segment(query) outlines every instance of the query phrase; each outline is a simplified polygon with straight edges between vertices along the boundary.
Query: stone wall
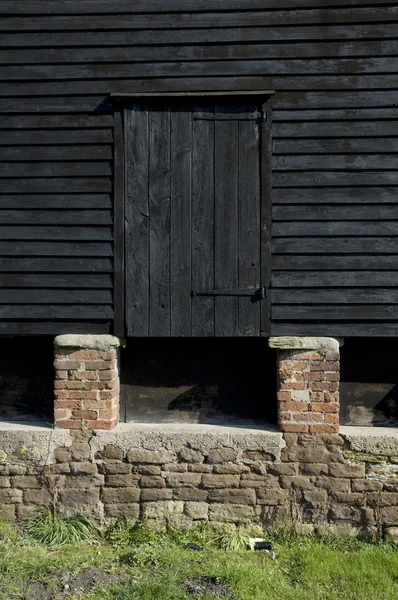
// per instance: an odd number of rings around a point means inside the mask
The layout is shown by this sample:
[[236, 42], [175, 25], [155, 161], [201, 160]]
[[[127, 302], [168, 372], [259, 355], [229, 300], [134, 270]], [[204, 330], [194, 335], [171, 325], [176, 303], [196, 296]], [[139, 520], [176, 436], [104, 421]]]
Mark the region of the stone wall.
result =
[[123, 515], [132, 519], [144, 518], [160, 529], [166, 525], [185, 527], [196, 521], [240, 523], [259, 521], [270, 527], [288, 525], [302, 532], [317, 531], [365, 537], [391, 536], [398, 525], [398, 435], [395, 431], [361, 436], [359, 431], [337, 434], [296, 434], [199, 426], [183, 431], [180, 426], [138, 426], [120, 425], [112, 431], [70, 431], [30, 427], [0, 432], [0, 518], [23, 519], [40, 505], [55, 502], [61, 512], [86, 514], [102, 523]]

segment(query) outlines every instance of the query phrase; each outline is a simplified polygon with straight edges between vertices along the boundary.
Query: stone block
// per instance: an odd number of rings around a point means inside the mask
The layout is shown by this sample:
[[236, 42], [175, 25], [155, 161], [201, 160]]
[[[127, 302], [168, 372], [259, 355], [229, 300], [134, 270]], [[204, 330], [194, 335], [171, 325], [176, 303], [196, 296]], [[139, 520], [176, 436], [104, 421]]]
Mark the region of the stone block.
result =
[[382, 482], [376, 480], [360, 479], [352, 479], [352, 488], [353, 492], [375, 492], [381, 490], [383, 486]]
[[167, 523], [169, 527], [179, 530], [184, 530], [192, 528], [194, 522], [188, 515], [184, 514], [175, 514], [167, 517]]
[[233, 462], [237, 457], [238, 453], [234, 449], [230, 448], [218, 448], [216, 449], [212, 449], [208, 451], [207, 461], [211, 463], [216, 463]]
[[106, 487], [102, 489], [101, 496], [103, 503], [131, 503], [138, 502], [140, 498], [140, 490], [135, 487], [116, 487], [114, 488]]
[[314, 490], [303, 490], [303, 498], [310, 508], [319, 508], [326, 505], [327, 498], [327, 494], [326, 490], [320, 490], [322, 489], [317, 490], [313, 489]]
[[365, 464], [346, 464], [332, 463], [328, 466], [331, 477], [352, 478], [356, 477], [361, 478], [365, 476]]
[[[202, 478], [202, 474], [192, 473], [170, 473], [166, 478], [167, 486], [175, 488], [178, 487], [196, 487], [200, 485]], [[204, 475], [204, 477], [210, 477], [210, 475]]]
[[0, 520], [8, 521], [12, 521], [11, 522], [15, 520], [15, 505], [13, 504], [0, 504]]
[[33, 475], [28, 475], [24, 476], [14, 476], [13, 481], [14, 487], [18, 489], [40, 489], [42, 486], [38, 481], [37, 477]]
[[98, 463], [98, 470], [100, 473], [112, 475], [127, 475], [131, 474], [132, 470], [131, 464], [122, 463], [116, 462], [106, 462], [104, 463]]
[[72, 460], [75, 461], [87, 461], [90, 457], [90, 445], [86, 442], [74, 442], [70, 448]]
[[[234, 474], [249, 473], [251, 468], [247, 465], [232, 463], [222, 463], [220, 464], [214, 464], [213, 469], [214, 473], [219, 474]], [[211, 469], [211, 465], [207, 465], [210, 467]]]
[[353, 523], [360, 523], [360, 509], [346, 504], [335, 504], [330, 507], [329, 514], [329, 519], [332, 521], [341, 521], [347, 520]]
[[[211, 473], [213, 470], [213, 465], [211, 464], [207, 464], [201, 463], [203, 464], [188, 464], [188, 472], [199, 473]], [[222, 465], [214, 465], [214, 470], [215, 468], [216, 467], [222, 467]]]
[[208, 491], [201, 489], [183, 487], [185, 488], [175, 488], [171, 490], [173, 494], [173, 499], [178, 500], [184, 501], [205, 502], [208, 497]]
[[253, 507], [245, 505], [219, 504], [211, 504], [209, 510], [209, 517], [210, 521], [241, 523], [251, 522], [254, 518], [255, 514], [254, 513]]
[[138, 484], [140, 480], [140, 476], [132, 474], [117, 474], [113, 475], [109, 474], [110, 475], [106, 475], [106, 485], [110, 487], [137, 487], [138, 489]]
[[290, 477], [282, 476], [280, 479], [280, 484], [282, 488], [286, 489], [290, 489], [290, 488], [298, 490], [310, 490], [314, 489], [315, 477], [298, 476]]
[[161, 469], [159, 466], [155, 465], [135, 465], [131, 468], [133, 469], [133, 473], [135, 473], [143, 475], [156, 476], [161, 475]]
[[65, 488], [82, 489], [90, 489], [94, 487], [102, 487], [104, 484], [104, 476], [95, 474], [96, 475], [84, 475], [72, 476], [66, 477], [65, 482]]
[[150, 450], [139, 448], [131, 448], [127, 453], [127, 458], [128, 462], [133, 463], [163, 464], [173, 462], [176, 460], [176, 454], [171, 451], [163, 449], [157, 450]]
[[308, 463], [328, 463], [330, 455], [326, 447], [321, 445], [312, 446], [304, 447], [298, 446], [291, 448], [288, 454], [288, 458], [289, 462]]
[[[99, 502], [99, 488], [93, 488], [91, 489], [65, 489], [59, 491], [59, 500], [65, 509], [74, 511], [79, 515], [85, 507], [97, 507]], [[49, 502], [40, 502], [40, 504], [47, 503]]]
[[8, 488], [6, 489], [2, 488], [1, 490], [0, 488], [0, 505], [11, 504], [19, 503], [22, 502], [22, 490]]
[[173, 497], [173, 490], [166, 488], [159, 489], [153, 488], [145, 488], [147, 489], [142, 489], [141, 494], [141, 502], [154, 502], [167, 500], [171, 500]]
[[273, 475], [277, 475], [294, 476], [298, 474], [298, 465], [293, 463], [274, 463], [276, 464], [271, 464], [267, 466], [267, 472]]
[[204, 460], [204, 455], [200, 452], [196, 450], [189, 448], [184, 448], [179, 452], [179, 456], [180, 460], [185, 462], [192, 463], [202, 463]]
[[97, 465], [93, 463], [87, 461], [83, 461], [81, 462], [72, 462], [70, 466], [71, 466], [71, 473], [74, 474], [81, 474], [85, 475], [98, 473], [97, 472]]
[[385, 507], [381, 509], [380, 514], [380, 518], [383, 524], [391, 526], [398, 526], [398, 506], [388, 506], [390, 507]]
[[287, 490], [279, 489], [265, 489], [261, 488], [256, 490], [257, 502], [258, 505], [274, 506], [284, 504], [288, 499], [289, 495]]
[[211, 474], [203, 474], [202, 484], [204, 488], [237, 488], [239, 485], [239, 479], [240, 479], [238, 475], [233, 475]]
[[398, 527], [386, 527], [384, 531], [384, 537], [385, 541], [392, 543], [398, 544]]
[[117, 504], [114, 503], [110, 504], [105, 504], [104, 509], [105, 514], [107, 517], [118, 518], [125, 517], [132, 521], [136, 521], [139, 517], [140, 508], [138, 503], [127, 503]]
[[178, 501], [165, 501], [161, 502], [148, 502], [143, 505], [143, 518], [158, 518], [167, 517], [178, 514], [182, 514], [184, 509], [184, 502]]
[[324, 475], [328, 473], [329, 469], [328, 465], [323, 463], [304, 463], [299, 465], [299, 471], [300, 475], [309, 476], [315, 476]]
[[57, 462], [61, 463], [65, 463], [70, 462], [71, 458], [71, 451], [69, 447], [59, 447], [61, 448], [56, 448], [54, 452], [54, 457], [56, 461]]
[[202, 520], [202, 519], [207, 520], [208, 516], [209, 509], [209, 505], [205, 502], [186, 502], [184, 509], [186, 515], [193, 519]]
[[36, 505], [30, 505], [18, 504], [20, 505], [16, 505], [16, 516], [17, 520], [22, 521], [28, 518], [33, 512], [38, 510], [38, 506]]
[[321, 477], [316, 478], [316, 486], [331, 492], [350, 492], [351, 488], [350, 480], [343, 478]]
[[0, 479], [0, 489], [9, 488], [10, 488], [10, 481], [9, 477], [5, 476], [1, 476]]
[[252, 505], [256, 505], [256, 492], [252, 489], [214, 489], [209, 491], [208, 500], [209, 502], [224, 503], [233, 504]]
[[174, 462], [172, 463], [167, 463], [163, 465], [162, 470], [162, 475], [165, 476], [169, 473], [183, 473], [188, 471], [188, 463], [178, 463]]
[[111, 460], [120, 461], [123, 459], [123, 451], [118, 446], [110, 444], [104, 446], [103, 450], [97, 453], [97, 457], [99, 458]]
[[140, 487], [143, 488], [161, 488], [166, 487], [166, 484], [164, 478], [160, 476], [142, 476], [140, 480]]

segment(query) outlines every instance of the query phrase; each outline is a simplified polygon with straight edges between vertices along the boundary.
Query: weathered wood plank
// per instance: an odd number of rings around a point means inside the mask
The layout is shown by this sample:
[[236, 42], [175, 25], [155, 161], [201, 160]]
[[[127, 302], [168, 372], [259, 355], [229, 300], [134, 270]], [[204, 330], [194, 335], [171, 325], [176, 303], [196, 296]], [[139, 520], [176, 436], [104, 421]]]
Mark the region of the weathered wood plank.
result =
[[374, 289], [349, 288], [347, 289], [331, 289], [319, 290], [315, 289], [305, 290], [290, 290], [286, 289], [280, 290], [272, 290], [272, 303], [276, 305], [285, 304], [293, 305], [298, 304], [320, 305], [349, 304], [354, 304], [358, 305], [367, 304], [398, 304], [398, 289], [389, 288], [389, 289], [378, 288]]
[[[398, 322], [382, 323], [357, 323], [353, 324], [345, 323], [339, 323], [336, 318], [336, 322], [330, 323], [324, 323], [320, 326], [324, 336], [347, 337], [396, 337], [398, 334]], [[320, 325], [308, 323], [303, 324], [298, 322], [290, 323], [280, 323], [276, 322], [272, 324], [272, 336], [279, 336], [289, 335], [308, 336], [319, 335]]]
[[86, 257], [90, 258], [100, 256], [105, 257], [109, 257], [113, 256], [113, 244], [110, 242], [61, 242], [56, 239], [49, 242], [25, 241], [19, 240], [17, 245], [12, 239], [5, 241], [0, 241], [0, 256], [63, 256], [67, 257], [71, 256]]
[[329, 122], [309, 122], [303, 123], [299, 122], [289, 123], [278, 123], [274, 125], [273, 137], [278, 138], [289, 137], [298, 138], [302, 137], [307, 138], [315, 138], [324, 137], [328, 138], [339, 137], [368, 137], [373, 136], [378, 137], [398, 135], [398, 121], [373, 121], [365, 120], [362, 122], [353, 121], [348, 124], [345, 122], [334, 122], [332, 127]]
[[331, 91], [279, 91], [273, 102], [274, 109], [306, 109], [325, 109], [352, 108], [389, 107], [393, 106], [396, 98], [396, 91], [386, 89], [382, 91], [378, 90], [364, 90], [357, 89], [353, 90]]
[[[235, 44], [234, 46], [213, 44], [203, 45], [162, 46], [162, 60], [179, 61], [206, 60], [216, 60], [227, 59], [231, 60], [248, 59], [295, 58], [304, 57], [309, 58], [324, 57], [337, 58], [361, 56], [359, 57], [395, 56], [398, 52], [398, 40], [381, 39], [376, 41], [371, 40], [343, 41], [319, 42], [315, 40], [311, 43], [296, 43], [292, 41], [285, 44], [272, 43], [258, 44]], [[55, 64], [118, 62], [153, 62], [159, 59], [159, 51], [156, 45], [150, 46], [103, 46], [92, 47], [52, 48], [28, 48], [3, 50], [2, 55], [4, 64]]]
[[297, 288], [313, 287], [318, 288], [327, 287], [331, 288], [342, 287], [398, 287], [398, 270], [380, 272], [374, 271], [348, 271], [342, 272], [338, 271], [298, 272], [274, 272], [272, 279], [273, 287], [276, 288]]
[[292, 236], [298, 237], [313, 236], [342, 236], [346, 235], [357, 236], [385, 236], [398, 235], [398, 222], [390, 221], [374, 221], [358, 222], [343, 221], [321, 222], [301, 221], [299, 224], [294, 222], [276, 222], [273, 226], [273, 234], [275, 237]]
[[6, 320], [0, 321], [0, 335], [53, 335], [79, 333], [84, 329], [85, 333], [90, 334], [107, 334], [112, 333], [112, 321], [92, 320], [76, 321], [68, 320], [64, 321], [60, 320], [40, 320], [32, 321], [18, 319], [20, 320]]
[[364, 171], [360, 172], [340, 171], [328, 171], [298, 172], [290, 171], [288, 172], [275, 172], [273, 176], [273, 184], [276, 188], [280, 186], [287, 187], [299, 187], [303, 186], [307, 187], [328, 186], [371, 186], [398, 185], [398, 171]]
[[19, 240], [54, 240], [108, 241], [112, 241], [112, 228], [103, 226], [97, 227], [76, 226], [38, 226], [34, 225], [30, 226], [9, 226], [0, 226], [0, 239]]
[[374, 321], [383, 320], [387, 321], [398, 320], [398, 306], [369, 306], [365, 305], [359, 306], [347, 306], [343, 305], [335, 306], [273, 306], [273, 320], [303, 320], [341, 321], [345, 320], [352, 321], [362, 321], [369, 320]]
[[398, 204], [394, 205], [376, 205], [370, 206], [366, 205], [354, 206], [322, 206], [292, 205], [274, 206], [272, 212], [274, 221], [339, 221], [343, 220], [358, 221], [397, 220], [398, 220]]
[[334, 171], [339, 169], [356, 170], [377, 170], [384, 171], [389, 169], [396, 170], [398, 163], [398, 154], [389, 154], [385, 154], [351, 155], [338, 154], [340, 155], [320, 155], [314, 154], [302, 155], [274, 156], [272, 162], [273, 169], [276, 171], [301, 171], [316, 170], [323, 171], [330, 170]]
[[102, 210], [107, 209], [112, 209], [112, 200], [110, 195], [93, 194], [57, 195], [50, 194], [38, 196], [30, 194], [20, 196], [10, 195], [0, 195], [0, 209], [24, 209], [45, 209], [49, 210], [62, 209], [66, 210], [75, 209], [85, 210], [94, 209]]
[[171, 178], [170, 183], [171, 203], [170, 226], [171, 245], [170, 250], [170, 335], [177, 337], [189, 337], [191, 333], [191, 307], [192, 303], [191, 294], [191, 189], [192, 147], [192, 110], [190, 106], [180, 107], [173, 106], [171, 111], [170, 136], [170, 142]]
[[[18, 177], [79, 177], [83, 176], [88, 177], [92, 176], [109, 177], [113, 174], [109, 161], [96, 162], [88, 161], [83, 162], [79, 161], [73, 162], [47, 162], [6, 162], [0, 163], [0, 179]], [[36, 148], [37, 154], [40, 154], [40, 150]]]
[[170, 198], [170, 109], [166, 106], [159, 107], [155, 110], [151, 110], [148, 115], [149, 121], [149, 141], [150, 145], [149, 162], [149, 208], [150, 212], [149, 233], [150, 246], [149, 309], [149, 336], [164, 337], [170, 336], [170, 245], [171, 241], [170, 232], [171, 203]]
[[113, 143], [112, 128], [96, 129], [88, 129], [82, 128], [80, 129], [63, 130], [61, 137], [59, 131], [53, 129], [47, 130], [9, 130], [1, 132], [0, 145], [40, 145], [44, 144], [48, 145], [88, 144]]
[[25, 294], [29, 306], [16, 304], [12, 305], [0, 305], [0, 319], [70, 319], [113, 319], [113, 310], [111, 306], [102, 305], [61, 305], [30, 305], [29, 300], [29, 294]]
[[63, 95], [58, 96], [26, 97], [14, 97], [11, 102], [9, 98], [3, 99], [0, 98], [0, 113], [4, 113], [20, 115], [31, 112], [44, 113], [70, 112], [73, 117], [74, 113], [78, 113], [95, 111], [106, 117], [112, 108], [111, 103], [107, 96], [103, 95], [90, 95], [86, 96], [76, 95], [67, 96]]
[[[313, 270], [339, 270], [343, 271], [352, 270], [363, 270], [367, 271], [374, 270], [390, 270], [398, 268], [398, 254], [390, 255], [384, 255], [376, 254], [375, 256], [364, 253], [363, 254], [354, 256], [346, 254], [342, 256], [318, 255], [306, 255], [302, 254], [292, 255], [277, 255], [273, 256], [272, 267], [274, 271], [285, 270], [294, 270], [298, 271]], [[304, 252], [305, 248], [301, 250]]]
[[106, 258], [80, 258], [63, 258], [59, 257], [53, 258], [39, 257], [9, 258], [0, 257], [0, 272], [58, 272], [62, 273], [67, 272], [84, 272], [89, 273], [93, 272], [104, 273], [113, 273], [113, 263], [112, 259]]
[[[93, 144], [92, 145], [58, 146], [42, 146], [38, 152], [37, 145], [25, 146], [0, 146], [0, 161], [31, 161], [35, 162], [47, 160], [54, 160], [55, 157], [57, 161], [70, 160], [113, 160], [113, 154], [111, 144], [104, 146]], [[111, 174], [110, 168], [104, 163], [104, 174]], [[90, 165], [86, 165], [87, 169], [86, 174], [90, 169]], [[84, 170], [84, 165], [80, 165], [80, 169]], [[41, 164], [36, 164], [38, 171]], [[103, 174], [101, 169], [98, 174]], [[0, 171], [4, 168], [1, 165]]]
[[274, 239], [272, 245], [272, 249], [275, 254], [294, 254], [298, 253], [315, 254], [319, 254], [320, 250], [323, 254], [368, 253], [366, 254], [395, 254], [397, 251], [397, 239], [394, 237], [348, 237], [338, 235], [334, 237], [311, 237], [305, 238], [299, 237]]
[[112, 289], [112, 276], [105, 274], [41, 274], [39, 278], [36, 274], [25, 274], [27, 273], [13, 274], [8, 273], [6, 274], [0, 274], [0, 287], [5, 288], [78, 288], [105, 288]]
[[60, 177], [56, 178], [50, 178], [4, 179], [1, 186], [1, 192], [4, 194], [17, 194], [24, 193], [31, 194], [54, 193], [59, 192], [63, 194], [72, 193], [111, 193], [113, 187], [111, 179], [103, 178], [77, 178], [79, 177], [63, 178]]
[[[65, 129], [80, 128], [86, 129], [93, 128], [113, 127], [113, 115], [102, 114], [94, 115], [90, 114], [68, 115], [43, 115], [32, 114], [28, 115], [12, 115], [0, 116], [0, 129], [36, 129], [67, 128]], [[28, 99], [31, 103], [31, 108], [35, 110], [35, 102], [41, 99]], [[44, 52], [50, 53], [49, 49]], [[85, 99], [80, 99], [83, 103]], [[57, 142], [61, 143], [62, 139]]]
[[0, 221], [2, 225], [96, 225], [112, 225], [112, 214], [110, 210], [59, 210], [55, 211], [49, 210], [0, 210]]
[[149, 220], [150, 216], [149, 205], [149, 178], [148, 113], [147, 108], [139, 104], [134, 104], [125, 111], [126, 174], [126, 205], [125, 209], [126, 223], [126, 311], [127, 331], [128, 335], [137, 336], [147, 336], [149, 332]]
[[[261, 280], [260, 272], [261, 264], [261, 249], [260, 245], [261, 233], [260, 194], [260, 123], [253, 121], [241, 121], [238, 125], [238, 283], [238, 288], [259, 288]], [[238, 302], [238, 336], [258, 336], [260, 332], [260, 301], [254, 303], [250, 297], [239, 297]]]
[[[289, 138], [283, 139], [276, 139], [273, 143], [273, 153], [276, 155], [280, 154], [299, 155], [312, 154], [333, 155], [333, 159], [338, 154], [372, 154], [381, 153], [392, 154], [398, 152], [398, 137], [364, 137], [358, 138], [341, 136], [340, 138], [332, 138], [322, 139], [314, 137], [306, 139]], [[330, 123], [330, 128], [332, 131], [334, 123]], [[351, 123], [347, 123], [348, 130]]]
[[325, 188], [312, 188], [302, 189], [282, 188], [273, 190], [273, 204], [319, 204], [372, 204], [397, 203], [398, 187], [374, 187], [370, 188], [357, 186], [359, 187]]
[[108, 289], [97, 289], [91, 290], [84, 289], [78, 290], [68, 289], [64, 290], [54, 289], [30, 289], [25, 290], [20, 288], [15, 289], [0, 289], [0, 304], [15, 304], [24, 302], [28, 305], [33, 304], [43, 304], [47, 303], [52, 304], [104, 304], [111, 305], [113, 302], [113, 297], [112, 290]]
[[295, 122], [299, 121], [303, 122], [322, 121], [328, 122], [332, 121], [359, 120], [367, 120], [374, 121], [378, 119], [385, 119], [389, 120], [398, 118], [398, 108], [394, 107], [384, 108], [380, 107], [366, 108], [351, 108], [350, 107], [337, 109], [312, 109], [280, 110], [274, 111], [274, 116], [273, 121], [278, 122]]
[[[208, 120], [193, 120], [192, 180], [192, 286], [194, 290], [215, 289], [214, 250], [214, 229], [215, 225], [214, 204], [215, 173], [214, 166], [214, 134], [215, 122]], [[215, 302], [214, 297], [196, 296], [192, 299], [192, 335], [198, 337], [210, 337], [214, 335], [215, 329]], [[193, 107], [193, 116], [214, 115], [214, 106], [206, 107]]]
[[[233, 289], [238, 287], [238, 174], [239, 170], [238, 155], [238, 121], [215, 121], [215, 142], [214, 158], [215, 180], [215, 289]], [[215, 297], [215, 336], [220, 337], [229, 337], [239, 335], [238, 322], [239, 322], [238, 297]], [[215, 113], [223, 112], [223, 106], [216, 106]]]

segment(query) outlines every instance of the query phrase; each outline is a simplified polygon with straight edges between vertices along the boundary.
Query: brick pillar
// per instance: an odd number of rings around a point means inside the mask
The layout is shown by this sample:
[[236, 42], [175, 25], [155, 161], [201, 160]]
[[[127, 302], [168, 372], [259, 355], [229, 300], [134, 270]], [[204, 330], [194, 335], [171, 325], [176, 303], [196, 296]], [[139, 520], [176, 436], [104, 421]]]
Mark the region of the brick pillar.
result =
[[119, 390], [118, 353], [119, 339], [110, 335], [62, 335], [55, 338], [54, 342], [55, 352], [55, 380], [54, 384], [55, 392], [54, 412], [55, 426], [64, 429], [112, 429], [117, 425], [119, 418]]
[[269, 340], [269, 346], [277, 349], [278, 401], [278, 422], [280, 431], [286, 432], [333, 433], [338, 433], [339, 427], [339, 404], [340, 356], [338, 340], [331, 338], [318, 338], [276, 337]]

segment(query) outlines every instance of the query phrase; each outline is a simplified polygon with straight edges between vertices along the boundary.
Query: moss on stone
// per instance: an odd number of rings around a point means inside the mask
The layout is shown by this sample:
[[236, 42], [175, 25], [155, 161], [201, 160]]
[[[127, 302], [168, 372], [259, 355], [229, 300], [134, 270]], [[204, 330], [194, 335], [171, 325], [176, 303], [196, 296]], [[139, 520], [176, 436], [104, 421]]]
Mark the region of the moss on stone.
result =
[[358, 463], [381, 464], [387, 464], [387, 458], [383, 456], [379, 455], [368, 454], [366, 453], [349, 450], [343, 450], [343, 454], [346, 459], [352, 462]]

